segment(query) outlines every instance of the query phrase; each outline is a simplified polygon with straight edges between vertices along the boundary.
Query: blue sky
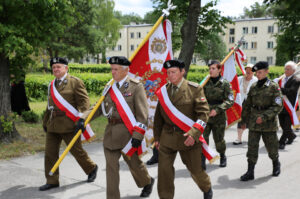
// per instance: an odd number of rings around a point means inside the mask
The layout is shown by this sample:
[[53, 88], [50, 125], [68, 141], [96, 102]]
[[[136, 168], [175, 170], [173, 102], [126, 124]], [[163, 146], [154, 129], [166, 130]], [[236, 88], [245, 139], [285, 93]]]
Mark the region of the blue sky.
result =
[[[150, 0], [114, 0], [115, 2], [115, 9], [120, 11], [124, 14], [128, 14], [133, 12], [138, 14], [142, 17], [143, 17], [145, 13], [150, 11], [153, 10], [152, 5], [152, 1]], [[219, 0], [218, 5], [215, 7], [219, 10], [220, 10], [223, 16], [235, 16], [237, 17], [243, 13], [243, 8], [245, 7], [249, 8], [250, 6], [256, 2], [262, 3], [264, 1], [262, 0]], [[211, 0], [201, 0], [201, 4], [203, 5], [210, 1]]]

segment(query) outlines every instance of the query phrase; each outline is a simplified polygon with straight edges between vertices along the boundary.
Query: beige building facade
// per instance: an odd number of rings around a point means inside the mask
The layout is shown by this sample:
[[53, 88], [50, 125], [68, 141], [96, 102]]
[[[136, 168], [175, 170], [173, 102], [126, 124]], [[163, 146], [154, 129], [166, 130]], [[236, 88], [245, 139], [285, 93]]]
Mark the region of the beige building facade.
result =
[[222, 36], [228, 50], [232, 48], [243, 36], [245, 41], [242, 44], [241, 49], [246, 53], [248, 63], [252, 63], [254, 64], [259, 61], [267, 61], [271, 65], [275, 65], [276, 61], [276, 50], [275, 52], [276, 41], [275, 34], [279, 33], [279, 29], [277, 25], [276, 20], [272, 18], [257, 18], [253, 19], [239, 19], [233, 20], [235, 24], [228, 24], [226, 29], [224, 29], [225, 34], [226, 35]]

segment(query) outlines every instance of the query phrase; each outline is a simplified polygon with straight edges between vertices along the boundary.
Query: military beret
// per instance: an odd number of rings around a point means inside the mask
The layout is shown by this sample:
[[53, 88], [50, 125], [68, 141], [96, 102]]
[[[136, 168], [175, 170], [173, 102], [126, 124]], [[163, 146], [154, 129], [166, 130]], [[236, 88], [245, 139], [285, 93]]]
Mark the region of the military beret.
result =
[[52, 58], [50, 61], [50, 66], [52, 67], [53, 64], [61, 64], [68, 65], [68, 63], [67, 59], [59, 57], [54, 57], [56, 58]]
[[164, 61], [163, 67], [166, 69], [174, 67], [183, 68], [185, 68], [185, 65], [183, 61], [179, 60], [169, 60], [165, 62]]
[[268, 62], [263, 61], [259, 61], [261, 62], [257, 62], [253, 67], [252, 70], [253, 72], [263, 69], [268, 69], [269, 67], [269, 66]]
[[210, 60], [208, 63], [209, 68], [211, 65], [217, 64], [220, 64], [220, 62], [216, 60]]
[[114, 56], [109, 59], [109, 64], [116, 64], [124, 66], [129, 66], [131, 63], [126, 57], [122, 56]]

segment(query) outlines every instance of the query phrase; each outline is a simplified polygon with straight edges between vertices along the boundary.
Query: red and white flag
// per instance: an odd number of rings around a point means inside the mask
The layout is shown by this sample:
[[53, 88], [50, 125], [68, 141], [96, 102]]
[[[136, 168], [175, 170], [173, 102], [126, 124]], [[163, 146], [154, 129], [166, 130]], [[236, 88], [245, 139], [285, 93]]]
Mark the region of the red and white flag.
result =
[[171, 36], [172, 28], [170, 20], [165, 20], [160, 24], [149, 38], [140, 49], [131, 61], [131, 64], [129, 70], [129, 75], [134, 78], [139, 79], [144, 85], [144, 86], [148, 100], [149, 108], [149, 116], [148, 127], [145, 136], [149, 144], [153, 139], [153, 122], [155, 110], [157, 103], [157, 97], [155, 93], [159, 88], [167, 82], [167, 75], [166, 71], [163, 67], [164, 62], [173, 58]]
[[230, 82], [233, 91], [234, 97], [234, 105], [230, 108], [226, 110], [227, 118], [227, 124], [228, 126], [232, 124], [236, 121], [240, 119], [242, 110], [242, 106], [240, 90], [238, 80], [237, 72], [235, 66], [234, 55], [231, 55], [226, 62], [225, 62], [223, 67], [222, 68], [222, 74], [223, 78], [224, 78]]
[[235, 60], [237, 63], [239, 67], [243, 74], [244, 76], [246, 72], [245, 73], [245, 68], [243, 64], [243, 63], [246, 59], [246, 55], [245, 54], [242, 50], [238, 48], [235, 52]]

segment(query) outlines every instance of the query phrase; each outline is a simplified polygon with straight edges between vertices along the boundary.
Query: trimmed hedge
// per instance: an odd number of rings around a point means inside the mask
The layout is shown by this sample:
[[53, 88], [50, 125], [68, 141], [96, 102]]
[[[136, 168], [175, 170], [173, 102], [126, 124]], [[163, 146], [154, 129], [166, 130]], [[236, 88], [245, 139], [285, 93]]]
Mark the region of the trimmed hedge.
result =
[[[43, 101], [47, 99], [47, 95], [48, 85], [50, 81], [54, 79], [54, 76], [50, 74], [37, 73], [33, 74], [29, 74], [26, 76], [25, 85], [27, 96], [30, 101]], [[105, 85], [112, 77], [110, 73], [79, 73], [69, 72], [73, 75], [81, 79], [84, 83], [89, 94], [93, 94], [100, 95]], [[191, 66], [191, 68], [188, 74], [187, 79], [194, 82], [201, 82], [204, 77], [208, 74], [208, 67], [195, 66]], [[284, 67], [271, 67], [270, 69], [269, 78], [272, 79], [278, 77], [284, 73]], [[242, 74], [238, 68], [238, 75]], [[102, 70], [107, 70], [106, 68]], [[73, 67], [76, 68], [77, 66]]]

